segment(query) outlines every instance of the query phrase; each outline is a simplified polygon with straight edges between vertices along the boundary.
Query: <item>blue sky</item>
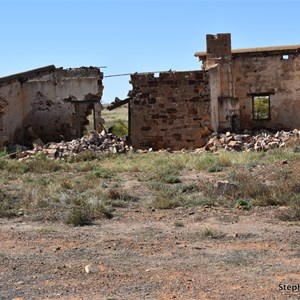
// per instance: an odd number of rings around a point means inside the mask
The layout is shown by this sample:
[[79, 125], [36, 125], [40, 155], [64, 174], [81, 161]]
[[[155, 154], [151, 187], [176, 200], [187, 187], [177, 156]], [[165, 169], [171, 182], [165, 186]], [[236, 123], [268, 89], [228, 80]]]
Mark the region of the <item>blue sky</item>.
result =
[[[227, 32], [232, 33], [232, 48], [239, 48], [294, 44], [300, 44], [300, 2], [285, 0], [253, 0], [218, 0], [203, 1], [199, 0], [59, 0], [0, 0], [1, 55], [0, 66], [0, 77], [52, 64], [63, 68], [86, 66], [107, 66], [103, 71], [105, 75], [152, 71], [177, 70], [194, 70], [200, 68], [200, 64], [194, 56], [194, 52], [206, 50], [205, 37], [207, 33], [213, 34]], [[104, 78], [105, 87], [102, 102], [112, 102], [116, 96], [122, 99], [126, 98], [128, 90], [132, 87], [128, 84], [129, 76]]]

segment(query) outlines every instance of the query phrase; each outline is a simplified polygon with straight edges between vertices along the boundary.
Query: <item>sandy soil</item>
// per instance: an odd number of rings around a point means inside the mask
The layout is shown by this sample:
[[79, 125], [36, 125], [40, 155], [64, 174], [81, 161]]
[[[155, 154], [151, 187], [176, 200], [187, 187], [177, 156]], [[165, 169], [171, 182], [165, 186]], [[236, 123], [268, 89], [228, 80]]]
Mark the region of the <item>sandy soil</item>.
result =
[[245, 299], [300, 299], [300, 291], [284, 290], [300, 284], [300, 234], [299, 223], [280, 222], [275, 216], [280, 208], [258, 208], [248, 211], [218, 207], [208, 208], [180, 208], [169, 210], [160, 210], [133, 207], [118, 209], [114, 219], [97, 221], [93, 226], [71, 227], [58, 223], [32, 222], [23, 217], [11, 220], [0, 219], [0, 299], [117, 299]]

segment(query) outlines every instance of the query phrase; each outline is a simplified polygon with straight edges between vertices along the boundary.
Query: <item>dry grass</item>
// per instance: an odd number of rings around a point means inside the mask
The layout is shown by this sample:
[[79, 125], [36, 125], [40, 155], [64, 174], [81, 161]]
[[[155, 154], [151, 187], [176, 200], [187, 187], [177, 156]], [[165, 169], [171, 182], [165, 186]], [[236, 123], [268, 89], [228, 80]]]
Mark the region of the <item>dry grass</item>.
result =
[[104, 106], [104, 108], [101, 113], [102, 117], [105, 121], [105, 123], [104, 125], [107, 130], [114, 125], [117, 121], [117, 120], [121, 120], [124, 124], [128, 125], [128, 106], [127, 104], [123, 106], [122, 106], [111, 111], [110, 111], [105, 108], [107, 106]]
[[[221, 152], [217, 154], [171, 153], [159, 153], [155, 152], [144, 154], [129, 153], [125, 155], [105, 155], [97, 157], [89, 153], [68, 162], [56, 161], [44, 157], [23, 161], [0, 159], [0, 168], [2, 175], [0, 179], [0, 217], [14, 217], [23, 214], [27, 216], [39, 215], [40, 219], [51, 217], [58, 220], [66, 220], [70, 211], [78, 213], [78, 208], [82, 211], [87, 205], [89, 213], [92, 212], [90, 219], [94, 221], [97, 210], [101, 216], [104, 209], [127, 207], [133, 205], [147, 205], [159, 209], [171, 209], [179, 206], [188, 207], [208, 205], [213, 206], [215, 202], [226, 207], [250, 208], [254, 206], [285, 205], [289, 208], [280, 214], [280, 218], [287, 220], [300, 220], [300, 153], [295, 152], [291, 149], [282, 149], [261, 153], [237, 153]], [[137, 197], [135, 189], [129, 192], [123, 188], [128, 180], [140, 182], [148, 192], [144, 195]], [[186, 177], [186, 173], [192, 171], [202, 174], [197, 182]], [[221, 167], [223, 171], [215, 173], [210, 171], [217, 166]], [[222, 185], [215, 184], [222, 180], [227, 180], [228, 184]], [[287, 160], [288, 164], [281, 163]]]

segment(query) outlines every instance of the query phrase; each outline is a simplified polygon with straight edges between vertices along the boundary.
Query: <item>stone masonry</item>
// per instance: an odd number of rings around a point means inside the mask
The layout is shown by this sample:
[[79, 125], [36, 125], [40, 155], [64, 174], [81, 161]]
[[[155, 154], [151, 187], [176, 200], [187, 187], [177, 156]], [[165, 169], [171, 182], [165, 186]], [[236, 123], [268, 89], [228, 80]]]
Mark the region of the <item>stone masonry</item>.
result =
[[29, 143], [39, 138], [44, 142], [67, 140], [81, 137], [88, 122], [87, 116], [93, 112], [94, 120], [94, 129], [101, 131], [101, 112], [102, 106], [100, 102], [103, 88], [102, 81], [103, 75], [98, 68], [92, 67], [85, 67], [70, 69], [56, 68], [54, 65], [41, 68], [22, 73], [0, 78], [0, 148], [9, 144], [23, 144]]
[[210, 124], [210, 92], [208, 83], [209, 77], [207, 71], [195, 71], [175, 72], [171, 71], [161, 73], [155, 78], [154, 73], [138, 74], [138, 73], [131, 75], [131, 83], [133, 88], [128, 95], [131, 98], [129, 104], [129, 117], [130, 137], [133, 148], [145, 149], [152, 148], [155, 150], [165, 148], [170, 148], [174, 150], [185, 148], [198, 148], [203, 146], [206, 142], [207, 137], [212, 131]]
[[129, 103], [129, 126], [130, 138], [133, 147], [145, 149], [150, 148], [156, 149], [169, 148], [173, 150], [185, 148], [200, 148], [208, 140], [207, 136], [211, 132], [233, 132], [238, 133], [247, 130], [255, 130], [266, 129], [271, 131], [290, 130], [300, 127], [300, 119], [297, 113], [300, 108], [300, 45], [277, 46], [257, 48], [231, 49], [231, 33], [222, 33], [215, 35], [208, 34], [206, 38], [207, 46], [205, 52], [196, 52], [195, 56], [202, 62], [202, 71], [173, 72], [163, 72], [156, 78], [153, 73], [139, 74], [132, 74], [131, 81], [133, 88], [128, 97], [123, 103]]
[[[196, 52], [195, 56], [199, 58], [202, 62], [202, 69], [209, 72], [211, 96], [211, 109], [212, 125], [215, 131], [224, 131], [228, 130], [237, 131], [242, 131], [246, 129], [252, 129], [291, 130], [295, 128], [300, 128], [300, 118], [296, 112], [300, 110], [300, 90], [299, 86], [300, 78], [300, 45], [274, 46], [257, 48], [231, 49], [231, 37], [230, 33], [225, 33], [214, 35], [209, 34], [206, 36], [207, 46], [207, 52]], [[268, 101], [268, 106], [266, 110], [268, 117], [262, 118], [255, 118], [255, 110], [254, 97], [267, 97]]]

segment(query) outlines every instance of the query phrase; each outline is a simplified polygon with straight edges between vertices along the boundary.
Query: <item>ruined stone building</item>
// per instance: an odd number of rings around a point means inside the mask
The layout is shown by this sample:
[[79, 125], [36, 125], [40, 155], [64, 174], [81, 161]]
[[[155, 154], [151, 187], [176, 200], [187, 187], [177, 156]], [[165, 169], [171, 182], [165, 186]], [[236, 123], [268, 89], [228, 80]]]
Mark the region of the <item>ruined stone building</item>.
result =
[[275, 130], [300, 128], [300, 119], [297, 113], [300, 108], [300, 45], [231, 50], [231, 34], [219, 34], [215, 35], [207, 35], [207, 52], [196, 52], [195, 56], [202, 62], [202, 70], [197, 71], [177, 72], [172, 71], [160, 73], [156, 78], [154, 73], [131, 75], [132, 90], [128, 94], [129, 98], [123, 103], [129, 103], [130, 138], [134, 148], [170, 148], [175, 149], [200, 147], [205, 144], [207, 136], [213, 131], [242, 131], [246, 129], [266, 128]]
[[84, 67], [73, 69], [56, 68], [54, 65], [49, 66], [6, 77], [0, 78], [0, 148], [10, 143], [22, 143], [30, 142], [37, 138], [41, 138], [43, 142], [67, 140], [82, 136], [85, 125], [88, 123], [87, 116], [93, 112], [94, 120], [94, 128], [98, 130], [101, 122], [101, 110], [102, 106], [100, 103], [103, 88], [102, 83], [103, 75], [98, 68], [92, 67]]
[[[129, 108], [129, 140], [134, 148], [151, 148], [155, 149], [169, 148], [176, 149], [201, 147], [205, 144], [209, 135], [214, 131], [231, 131], [238, 132], [243, 130], [264, 128], [278, 130], [300, 128], [300, 119], [297, 114], [300, 104], [300, 45], [231, 50], [231, 34], [206, 35], [207, 48], [205, 52], [196, 52], [195, 56], [202, 62], [202, 69], [194, 71], [177, 71], [162, 72], [157, 76], [153, 73], [136, 73], [131, 75], [132, 89], [125, 100], [114, 103], [109, 108], [113, 109], [128, 102]], [[42, 68], [6, 77], [0, 79], [0, 147], [12, 143], [22, 143], [40, 138], [45, 142], [51, 141], [68, 140], [82, 136], [87, 122], [87, 116], [93, 112], [95, 130], [102, 130], [101, 108], [102, 82], [103, 75], [98, 68], [91, 67], [87, 68], [65, 69], [48, 66]]]

